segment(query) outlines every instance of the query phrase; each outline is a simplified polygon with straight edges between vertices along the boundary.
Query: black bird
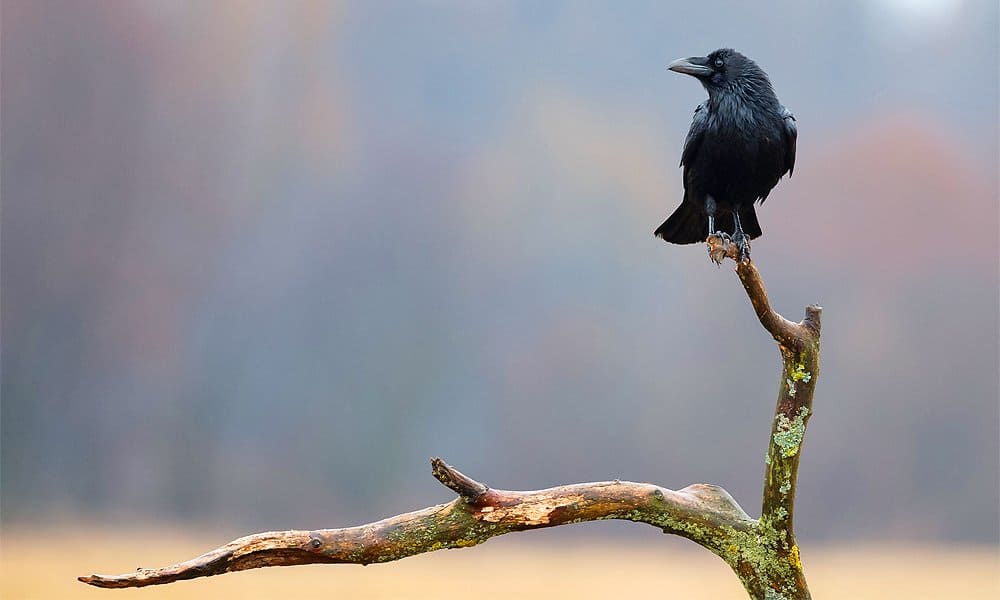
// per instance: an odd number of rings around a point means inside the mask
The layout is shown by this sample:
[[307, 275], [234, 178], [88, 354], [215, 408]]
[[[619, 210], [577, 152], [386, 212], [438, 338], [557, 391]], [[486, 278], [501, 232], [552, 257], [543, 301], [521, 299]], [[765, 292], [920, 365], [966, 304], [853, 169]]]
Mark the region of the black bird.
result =
[[764, 200], [785, 172], [791, 175], [794, 166], [797, 134], [795, 118], [777, 99], [767, 75], [754, 61], [731, 49], [718, 49], [707, 56], [680, 59], [668, 65], [670, 70], [698, 78], [710, 97], [696, 108], [691, 126], [686, 138], [680, 163], [683, 167], [684, 195], [682, 203], [655, 232], [656, 236], [675, 244], [698, 243], [717, 233], [739, 245], [741, 260], [749, 256], [749, 241], [762, 235], [753, 203]]

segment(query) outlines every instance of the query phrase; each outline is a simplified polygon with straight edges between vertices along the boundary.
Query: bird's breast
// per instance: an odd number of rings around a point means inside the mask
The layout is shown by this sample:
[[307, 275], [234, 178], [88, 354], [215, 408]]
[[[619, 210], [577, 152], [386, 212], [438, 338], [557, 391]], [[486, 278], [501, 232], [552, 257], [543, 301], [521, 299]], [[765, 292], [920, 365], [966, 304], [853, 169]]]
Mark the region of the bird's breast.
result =
[[785, 151], [781, 133], [766, 115], [757, 115], [743, 111], [726, 116], [712, 115], [706, 128], [698, 156], [691, 166], [693, 183], [726, 204], [745, 204], [767, 195], [780, 176], [783, 168]]

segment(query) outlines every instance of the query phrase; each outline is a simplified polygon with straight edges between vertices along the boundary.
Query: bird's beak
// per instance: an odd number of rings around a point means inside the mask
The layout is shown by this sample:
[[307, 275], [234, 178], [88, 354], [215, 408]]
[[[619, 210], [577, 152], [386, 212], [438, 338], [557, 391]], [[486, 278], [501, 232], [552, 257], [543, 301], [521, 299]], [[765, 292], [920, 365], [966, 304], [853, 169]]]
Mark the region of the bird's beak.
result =
[[708, 65], [708, 57], [692, 57], [679, 59], [674, 61], [668, 65], [668, 69], [680, 73], [691, 75], [695, 77], [706, 77], [711, 75], [713, 71]]

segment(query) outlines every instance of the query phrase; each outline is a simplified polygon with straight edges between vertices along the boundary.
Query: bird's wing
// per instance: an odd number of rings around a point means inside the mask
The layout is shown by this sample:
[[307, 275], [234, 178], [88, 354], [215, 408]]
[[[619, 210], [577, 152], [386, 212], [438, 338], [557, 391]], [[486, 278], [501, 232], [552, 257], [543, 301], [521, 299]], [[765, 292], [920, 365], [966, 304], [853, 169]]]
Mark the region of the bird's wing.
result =
[[693, 120], [685, 141], [680, 164], [681, 166], [690, 165], [702, 141], [704, 133], [707, 127], [708, 117], [707, 99], [695, 109]]
[[794, 169], [796, 152], [797, 134], [796, 120], [794, 115], [788, 109], [783, 107], [782, 114], [784, 125], [784, 131], [786, 147], [786, 167], [790, 178]]

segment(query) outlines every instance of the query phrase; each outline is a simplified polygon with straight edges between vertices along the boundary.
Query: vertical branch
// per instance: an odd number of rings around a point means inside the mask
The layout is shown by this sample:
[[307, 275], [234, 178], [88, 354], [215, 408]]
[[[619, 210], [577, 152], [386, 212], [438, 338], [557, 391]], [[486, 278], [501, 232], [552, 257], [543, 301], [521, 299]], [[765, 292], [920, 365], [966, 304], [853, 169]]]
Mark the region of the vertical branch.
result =
[[782, 360], [782, 371], [774, 417], [766, 458], [765, 481], [762, 508], [762, 516], [771, 520], [774, 524], [791, 530], [794, 511], [794, 503], [801, 446], [809, 420], [812, 414], [813, 395], [819, 370], [819, 345], [818, 332], [816, 338], [799, 347], [782, 347], [780, 351]]
[[708, 239], [709, 254], [717, 263], [727, 256], [737, 262], [736, 271], [760, 322], [777, 343], [782, 362], [781, 380], [767, 449], [761, 518], [756, 529], [762, 544], [768, 550], [769, 560], [748, 569], [735, 568], [751, 596], [755, 598], [810, 598], [794, 533], [794, 506], [801, 447], [812, 410], [813, 396], [819, 372], [819, 347], [822, 309], [814, 304], [806, 308], [804, 319], [799, 324], [788, 320], [771, 308], [761, 274], [750, 260], [741, 261], [735, 245], [714, 235]]
[[774, 526], [791, 531], [794, 511], [794, 499], [801, 445], [812, 410], [813, 395], [819, 371], [819, 343], [821, 308], [815, 305], [807, 307], [803, 322], [794, 323], [786, 319], [772, 309], [761, 276], [751, 261], [738, 263], [736, 270], [761, 323], [777, 342], [782, 362], [782, 371], [772, 428], [766, 456], [766, 470], [762, 509], [762, 517], [768, 519]]

